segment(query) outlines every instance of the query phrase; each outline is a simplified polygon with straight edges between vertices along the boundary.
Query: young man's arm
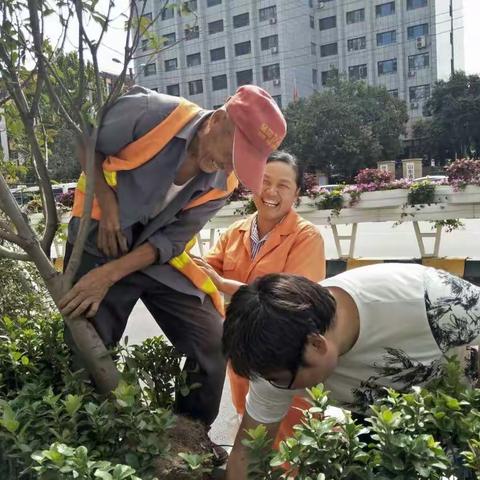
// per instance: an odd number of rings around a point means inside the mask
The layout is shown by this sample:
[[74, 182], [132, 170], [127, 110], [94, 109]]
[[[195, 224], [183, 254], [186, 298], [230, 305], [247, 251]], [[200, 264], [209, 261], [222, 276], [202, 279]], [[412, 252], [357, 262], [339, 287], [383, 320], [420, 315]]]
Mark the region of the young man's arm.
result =
[[[248, 459], [248, 450], [242, 443], [243, 440], [249, 438], [246, 432], [251, 429], [255, 429], [260, 423], [251, 418], [247, 413], [245, 413], [242, 420], [239, 430], [237, 434], [233, 448], [230, 454], [227, 466], [226, 480], [247, 480], [248, 476], [247, 476], [249, 460]], [[276, 422], [278, 423], [266, 424], [268, 438], [274, 440], [279, 428], [280, 422]]]

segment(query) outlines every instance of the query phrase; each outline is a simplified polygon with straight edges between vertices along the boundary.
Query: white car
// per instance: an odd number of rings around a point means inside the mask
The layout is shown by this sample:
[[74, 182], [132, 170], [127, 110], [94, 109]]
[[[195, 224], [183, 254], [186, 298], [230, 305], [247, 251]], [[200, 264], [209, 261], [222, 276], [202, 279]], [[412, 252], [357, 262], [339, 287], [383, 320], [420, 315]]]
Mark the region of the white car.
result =
[[433, 183], [440, 183], [447, 180], [448, 178], [447, 176], [443, 175], [428, 175], [426, 176], [417, 178], [412, 181], [416, 182], [429, 181]]

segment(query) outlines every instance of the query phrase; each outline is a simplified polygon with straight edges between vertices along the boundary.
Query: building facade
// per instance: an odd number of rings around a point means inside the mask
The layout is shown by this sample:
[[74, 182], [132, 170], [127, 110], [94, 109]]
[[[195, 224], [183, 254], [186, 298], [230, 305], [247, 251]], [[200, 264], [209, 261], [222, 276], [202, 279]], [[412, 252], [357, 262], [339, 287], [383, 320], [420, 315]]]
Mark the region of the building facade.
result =
[[450, 75], [452, 51], [450, 40], [453, 36], [454, 68], [459, 71], [464, 65], [463, 42], [463, 15], [462, 0], [289, 0], [191, 0], [186, 3], [190, 11], [181, 15], [173, 8], [164, 8], [166, 0], [150, 0], [145, 16], [154, 20], [151, 30], [162, 41], [162, 49], [156, 54], [149, 39], [143, 39], [135, 59], [136, 82], [158, 91], [186, 97], [205, 107], [212, 108], [222, 104], [240, 85], [252, 83], [262, 86], [284, 107], [297, 97], [304, 97], [328, 87], [329, 78], [339, 73], [350, 79], [364, 80], [373, 85], [383, 85], [394, 95], [406, 100], [411, 119], [421, 116], [423, 104], [430, 94], [434, 82]]

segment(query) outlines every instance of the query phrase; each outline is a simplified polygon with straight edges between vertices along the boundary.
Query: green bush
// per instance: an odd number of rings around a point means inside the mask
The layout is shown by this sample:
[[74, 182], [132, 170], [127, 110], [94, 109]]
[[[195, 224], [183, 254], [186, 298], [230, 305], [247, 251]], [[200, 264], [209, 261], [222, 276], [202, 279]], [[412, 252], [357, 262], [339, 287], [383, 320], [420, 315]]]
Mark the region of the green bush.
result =
[[[402, 394], [388, 389], [386, 397], [371, 407], [371, 413], [366, 425], [359, 425], [348, 412], [343, 412], [344, 420], [325, 416], [328, 399], [327, 394], [321, 386], [310, 389], [312, 406], [306, 413], [302, 424], [296, 426], [294, 435], [280, 444], [278, 452], [272, 451], [266, 438], [266, 430], [260, 427], [249, 432], [249, 439], [244, 442], [251, 454], [250, 478], [275, 480], [292, 476], [297, 480], [323, 479], [328, 480], [408, 480], [419, 479], [438, 480], [451, 477], [464, 480], [480, 478], [480, 390], [466, 387], [459, 382], [460, 370], [457, 361], [449, 360], [442, 380], [426, 388], [414, 388], [411, 392]], [[288, 465], [286, 473], [280, 466]]]
[[[161, 336], [151, 339], [143, 345], [119, 349], [124, 367], [120, 384], [112, 394], [105, 397], [96, 393], [82, 372], [72, 373], [69, 368], [69, 352], [63, 341], [63, 321], [53, 314], [46, 317], [18, 318], [5, 317], [0, 322], [1, 337], [0, 342], [0, 478], [4, 480], [35, 479], [40, 471], [43, 478], [101, 478], [122, 478], [133, 479], [135, 473], [144, 480], [157, 478], [157, 460], [168, 458], [170, 446], [170, 431], [174, 430], [177, 420], [169, 408], [172, 404], [176, 380], [180, 375], [180, 358]], [[66, 470], [60, 472], [64, 477], [54, 475], [58, 465], [54, 460], [62, 454], [65, 469], [75, 470], [86, 457], [88, 453], [84, 476], [67, 476]], [[190, 469], [187, 457], [175, 459], [187, 470], [199, 469], [194, 460]], [[201, 467], [208, 469], [208, 462]]]

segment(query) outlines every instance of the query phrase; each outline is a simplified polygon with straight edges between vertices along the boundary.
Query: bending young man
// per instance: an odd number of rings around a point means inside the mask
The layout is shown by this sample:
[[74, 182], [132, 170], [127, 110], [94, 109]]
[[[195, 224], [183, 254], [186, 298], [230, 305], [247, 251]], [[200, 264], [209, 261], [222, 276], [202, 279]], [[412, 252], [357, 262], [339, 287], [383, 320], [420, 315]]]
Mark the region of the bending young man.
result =
[[439, 375], [444, 355], [450, 348], [478, 343], [480, 339], [480, 288], [448, 273], [419, 265], [387, 263], [358, 268], [325, 280], [317, 284], [299, 276], [273, 274], [260, 278], [250, 285], [242, 287], [233, 297], [227, 311], [223, 339], [224, 351], [236, 373], [251, 380], [245, 415], [228, 463], [227, 480], [246, 480], [247, 453], [241, 442], [245, 435], [244, 431], [265, 423], [270, 435], [274, 436], [293, 396], [305, 394], [305, 389], [322, 382], [331, 393], [331, 398], [347, 408], [361, 415], [366, 413], [368, 407], [382, 392], [383, 387], [391, 387], [404, 392], [414, 385], [420, 385]]

